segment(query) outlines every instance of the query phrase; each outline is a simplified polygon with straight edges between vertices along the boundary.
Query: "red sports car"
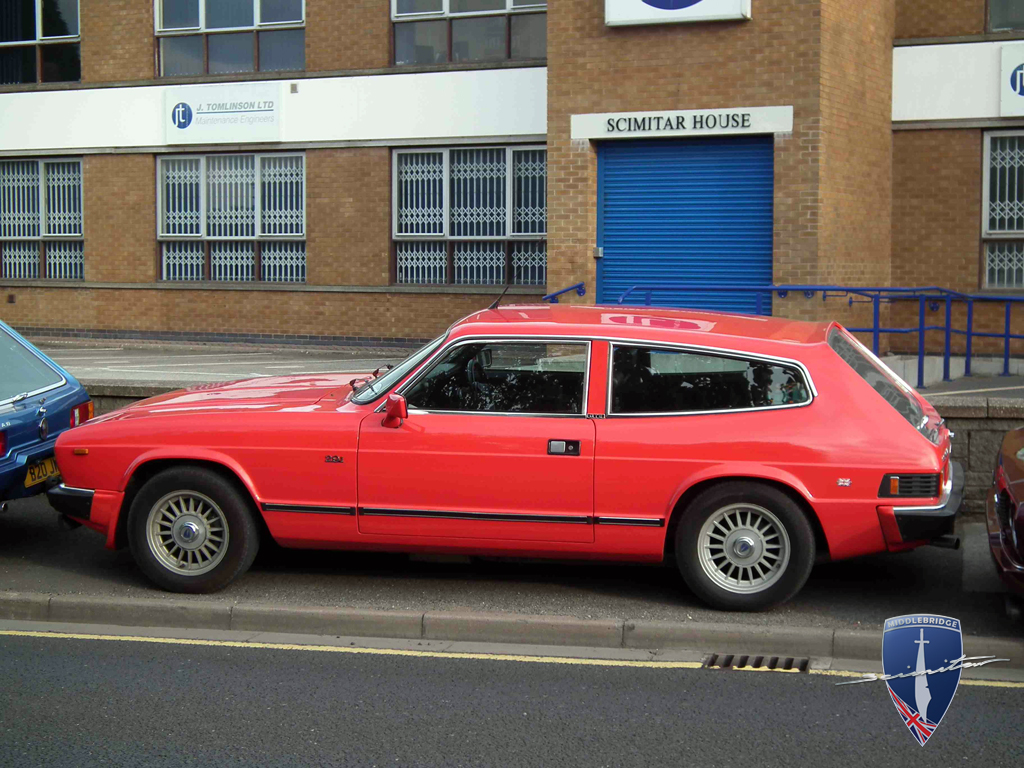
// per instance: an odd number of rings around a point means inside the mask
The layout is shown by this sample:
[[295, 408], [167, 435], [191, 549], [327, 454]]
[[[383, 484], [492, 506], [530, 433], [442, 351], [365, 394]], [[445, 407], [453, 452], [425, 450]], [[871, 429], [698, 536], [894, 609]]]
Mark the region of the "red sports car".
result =
[[947, 543], [963, 485], [963, 471], [949, 460], [951, 435], [934, 409], [839, 325], [695, 311], [546, 305], [501, 307], [472, 315], [380, 377], [303, 376], [268, 378], [193, 388], [146, 400], [61, 435], [55, 450], [64, 483], [49, 494], [56, 509], [105, 535], [108, 548], [129, 546], [140, 568], [164, 589], [202, 593], [223, 587], [249, 568], [264, 534], [286, 547], [448, 553], [676, 563], [689, 587], [709, 604], [726, 609], [760, 609], [789, 599], [803, 586], [815, 561], [911, 548], [934, 541]]

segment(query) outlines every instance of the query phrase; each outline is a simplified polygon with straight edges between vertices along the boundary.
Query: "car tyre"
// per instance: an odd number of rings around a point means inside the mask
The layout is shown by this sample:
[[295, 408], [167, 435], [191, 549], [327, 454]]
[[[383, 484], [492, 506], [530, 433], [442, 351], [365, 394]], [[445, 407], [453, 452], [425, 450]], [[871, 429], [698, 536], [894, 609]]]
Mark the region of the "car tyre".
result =
[[685, 509], [676, 531], [675, 552], [677, 565], [686, 583], [695, 594], [713, 607], [725, 610], [756, 611], [766, 609], [789, 600], [804, 586], [815, 561], [815, 536], [801, 506], [782, 490], [755, 482], [733, 481], [718, 485], [699, 494]]
[[250, 567], [258, 551], [259, 531], [253, 516], [250, 500], [229, 480], [214, 471], [199, 467], [176, 467], [159, 472], [143, 486], [132, 503], [127, 523], [129, 546], [135, 561], [147, 577], [166, 590], [185, 593], [206, 593], [221, 589]]

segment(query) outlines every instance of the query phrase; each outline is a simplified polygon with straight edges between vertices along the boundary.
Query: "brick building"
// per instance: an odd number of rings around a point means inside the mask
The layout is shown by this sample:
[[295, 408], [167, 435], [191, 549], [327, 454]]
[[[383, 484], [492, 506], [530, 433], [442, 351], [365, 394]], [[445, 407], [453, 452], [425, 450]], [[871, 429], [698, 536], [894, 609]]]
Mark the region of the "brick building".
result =
[[[701, 280], [729, 289], [746, 284], [939, 285], [968, 292], [1007, 293], [1024, 285], [1024, 45], [1024, 1], [1004, 0], [333, 0], [5, 0], [0, 15], [0, 317], [23, 330], [161, 337], [318, 337], [371, 342], [428, 338], [508, 288], [508, 301], [528, 301], [583, 280], [587, 301], [614, 302], [630, 286]], [[858, 318], [863, 307], [790, 296], [758, 308], [786, 316]], [[755, 312], [752, 295], [733, 290], [689, 294], [665, 289], [653, 301]]]

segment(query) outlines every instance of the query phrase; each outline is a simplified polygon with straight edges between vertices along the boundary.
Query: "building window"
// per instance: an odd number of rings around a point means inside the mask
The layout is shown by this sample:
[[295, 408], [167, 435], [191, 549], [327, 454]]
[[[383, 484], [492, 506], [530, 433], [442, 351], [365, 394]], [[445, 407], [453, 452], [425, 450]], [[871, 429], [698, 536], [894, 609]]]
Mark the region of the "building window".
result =
[[989, 29], [994, 32], [1016, 30], [1024, 30], [1024, 5], [1018, 0], [989, 0]]
[[83, 251], [82, 169], [80, 160], [0, 160], [0, 276], [5, 279], [31, 279], [84, 280]]
[[78, 0], [3, 0], [0, 4], [0, 85], [28, 83], [80, 81], [81, 74]]
[[161, 157], [158, 164], [159, 238], [161, 242], [161, 279], [170, 281], [285, 282], [305, 282], [306, 272], [305, 219], [305, 156], [275, 153]]
[[164, 77], [266, 71], [296, 71], [305, 69], [304, 0], [159, 0], [156, 24], [159, 45], [160, 75]]
[[1024, 288], [1024, 132], [1005, 132], [986, 133], [985, 140], [986, 163], [984, 170], [983, 232], [985, 262], [984, 288]]
[[394, 152], [393, 229], [395, 241], [397, 283], [418, 284], [546, 285], [547, 168], [545, 147], [533, 146], [459, 148], [436, 150], [401, 150]]
[[546, 14], [547, 0], [391, 0], [394, 31], [395, 65], [420, 65], [453, 62], [479, 62], [540, 59], [546, 58]]

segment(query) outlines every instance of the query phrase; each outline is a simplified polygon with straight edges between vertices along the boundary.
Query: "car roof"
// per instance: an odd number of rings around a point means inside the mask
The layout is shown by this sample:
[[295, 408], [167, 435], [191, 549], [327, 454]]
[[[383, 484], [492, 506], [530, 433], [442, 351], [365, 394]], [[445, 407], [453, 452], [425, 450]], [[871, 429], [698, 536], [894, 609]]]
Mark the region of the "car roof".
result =
[[762, 341], [789, 344], [816, 344], [824, 342], [831, 323], [792, 320], [783, 318], [697, 310], [609, 305], [586, 305], [539, 304], [535, 305], [507, 305], [475, 313], [452, 325], [451, 337], [490, 335], [541, 335], [641, 340], [702, 345], [716, 347], [736, 341]]

